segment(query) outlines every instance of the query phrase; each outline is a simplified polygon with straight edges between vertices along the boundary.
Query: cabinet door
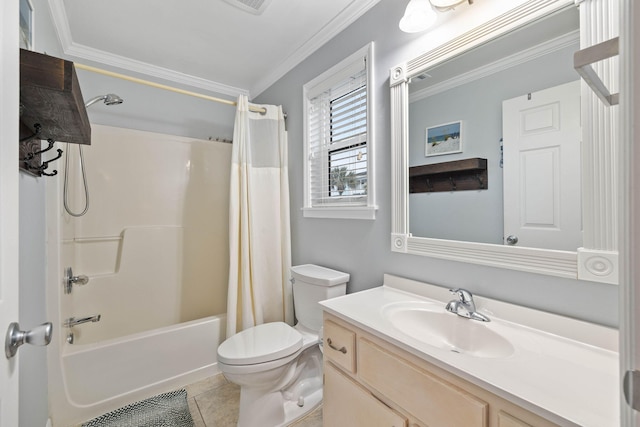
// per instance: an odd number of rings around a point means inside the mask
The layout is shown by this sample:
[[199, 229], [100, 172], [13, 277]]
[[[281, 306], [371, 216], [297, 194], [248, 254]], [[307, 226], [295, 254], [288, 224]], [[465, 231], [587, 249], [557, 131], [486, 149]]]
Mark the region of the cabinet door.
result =
[[531, 425], [503, 411], [499, 411], [498, 416], [498, 427], [532, 427]]
[[342, 373], [330, 363], [325, 363], [325, 377], [323, 405], [323, 426], [328, 427], [346, 426], [353, 427], [406, 427], [407, 420], [385, 405], [363, 388]]
[[399, 405], [408, 413], [427, 425], [435, 427], [456, 427], [460, 426], [471, 427], [488, 427], [489, 406], [486, 402], [457, 386], [452, 384], [380, 347], [367, 339], [360, 338], [358, 348], [358, 376], [365, 384]]

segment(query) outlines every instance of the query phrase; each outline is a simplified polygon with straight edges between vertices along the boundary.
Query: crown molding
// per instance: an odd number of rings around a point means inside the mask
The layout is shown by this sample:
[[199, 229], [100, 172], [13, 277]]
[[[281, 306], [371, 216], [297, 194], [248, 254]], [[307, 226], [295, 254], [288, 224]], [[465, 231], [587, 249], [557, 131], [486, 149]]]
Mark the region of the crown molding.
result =
[[67, 17], [63, 2], [63, 0], [48, 0], [49, 7], [53, 21], [54, 27], [64, 52], [72, 43], [72, 39]]
[[430, 87], [416, 91], [410, 95], [409, 103], [412, 103], [424, 99], [428, 97], [468, 83], [476, 80], [510, 68], [543, 56], [570, 46], [579, 43], [579, 29], [571, 32], [512, 55], [447, 80]]
[[274, 70], [266, 74], [264, 78], [259, 81], [252, 87], [250, 92], [252, 98], [256, 97], [267, 89], [303, 61], [355, 21], [379, 2], [381, 0], [372, 0], [360, 1], [354, 0], [338, 16], [322, 28], [318, 33], [303, 44]]
[[91, 61], [129, 71], [142, 74], [220, 94], [236, 97], [240, 94], [246, 94], [251, 100], [264, 91], [310, 55], [365, 13], [381, 0], [352, 1], [343, 11], [340, 15], [326, 25], [314, 36], [302, 45], [275, 69], [268, 73], [249, 90], [231, 86], [146, 63], [130, 58], [95, 49], [73, 42], [68, 20], [64, 6], [63, 0], [48, 0], [49, 5], [57, 34], [62, 46], [64, 54], [76, 58]]
[[248, 90], [227, 85], [176, 71], [139, 61], [126, 57], [113, 54], [78, 44], [73, 43], [65, 50], [65, 54], [78, 58], [103, 64], [141, 74], [204, 90], [210, 92], [236, 97], [241, 94], [248, 95]]
[[71, 57], [94, 62], [145, 75], [150, 76], [215, 93], [236, 97], [241, 94], [248, 95], [249, 90], [231, 86], [157, 66], [133, 59], [92, 48], [73, 42], [68, 20], [64, 6], [63, 0], [48, 0], [49, 6], [57, 34], [62, 46], [64, 54]]

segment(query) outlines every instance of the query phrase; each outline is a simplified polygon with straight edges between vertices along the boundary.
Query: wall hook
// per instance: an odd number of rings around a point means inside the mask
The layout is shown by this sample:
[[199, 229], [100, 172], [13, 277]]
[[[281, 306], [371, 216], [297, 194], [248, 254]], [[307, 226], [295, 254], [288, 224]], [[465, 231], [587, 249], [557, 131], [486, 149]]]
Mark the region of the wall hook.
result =
[[49, 160], [43, 161], [40, 165], [41, 158], [41, 154], [46, 152], [52, 149], [55, 143], [53, 139], [47, 139], [48, 145], [45, 149], [29, 153], [25, 157], [21, 159], [24, 163], [24, 168], [31, 173], [37, 176], [53, 176], [57, 175], [58, 171], [54, 170], [50, 173], [44, 172], [49, 166], [49, 164], [61, 158], [64, 150], [57, 149], [57, 155]]
[[484, 182], [482, 178], [479, 174], [476, 174], [475, 176], [479, 183], [480, 187], [480, 189], [484, 189]]
[[[25, 157], [20, 160], [28, 162], [36, 157], [36, 156], [46, 152], [52, 149], [55, 143], [55, 141], [54, 141], [50, 139], [47, 140], [48, 144], [47, 148], [37, 151], [28, 153], [26, 157]], [[38, 132], [39, 134], [39, 129]]]
[[433, 191], [433, 186], [430, 180], [431, 179], [427, 179], [426, 181], [427, 187], [429, 192]]
[[455, 181], [453, 177], [449, 177], [449, 180], [451, 184], [453, 192], [457, 190], [457, 186]]
[[41, 124], [35, 122], [34, 127], [35, 130], [33, 134], [23, 138], [19, 139], [19, 142], [24, 142], [33, 139], [41, 139], [39, 138], [42, 128]]
[[49, 160], [42, 163], [42, 169], [41, 167], [42, 174], [49, 176], [53, 176], [57, 174], [57, 170], [54, 170], [53, 173], [49, 174], [44, 172], [48, 167], [50, 163], [61, 158], [63, 153], [63, 150], [59, 149], [57, 149], [57, 156]]

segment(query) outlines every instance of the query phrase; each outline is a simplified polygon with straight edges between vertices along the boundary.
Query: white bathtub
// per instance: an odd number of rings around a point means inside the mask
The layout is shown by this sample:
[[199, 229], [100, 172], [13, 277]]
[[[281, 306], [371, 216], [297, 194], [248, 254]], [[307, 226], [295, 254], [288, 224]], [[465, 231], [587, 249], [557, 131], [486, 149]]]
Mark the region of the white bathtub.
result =
[[50, 396], [51, 412], [54, 427], [64, 427], [81, 423], [115, 409], [160, 393], [178, 388], [203, 379], [218, 373], [216, 354], [217, 347], [224, 337], [226, 316], [215, 316], [103, 342], [98, 344], [74, 345], [64, 344], [60, 357], [62, 390]]
[[[92, 204], [86, 215], [75, 218], [63, 212], [63, 179], [59, 175], [46, 181], [47, 237], [47, 312], [54, 325], [54, 337], [47, 349], [49, 404], [54, 427], [75, 425], [139, 400], [195, 382], [217, 373], [216, 350], [225, 333], [226, 308], [228, 272], [228, 198], [231, 145], [141, 131], [92, 124], [92, 147], [84, 152]], [[74, 210], [83, 205], [84, 191], [76, 150], [60, 146], [70, 158], [69, 201]], [[70, 295], [62, 291], [66, 267], [72, 267], [74, 275], [87, 275], [90, 280], [86, 286], [74, 286]], [[99, 322], [74, 326], [72, 331], [62, 326], [67, 318], [98, 315], [102, 316]], [[65, 339], [73, 331], [75, 343], [69, 345]]]

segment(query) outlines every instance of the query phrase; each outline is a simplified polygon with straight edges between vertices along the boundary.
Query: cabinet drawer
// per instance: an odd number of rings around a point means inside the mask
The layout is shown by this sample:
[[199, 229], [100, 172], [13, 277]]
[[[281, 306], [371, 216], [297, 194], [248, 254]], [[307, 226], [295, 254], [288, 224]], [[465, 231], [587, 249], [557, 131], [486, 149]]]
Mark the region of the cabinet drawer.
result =
[[356, 369], [356, 363], [355, 340], [356, 334], [352, 331], [329, 320], [324, 320], [323, 340], [324, 356], [339, 366], [351, 373], [355, 373]]
[[323, 425], [329, 427], [345, 426], [354, 427], [406, 427], [407, 420], [375, 398], [367, 391], [342, 373], [330, 363], [325, 363], [325, 377], [323, 405]]
[[399, 405], [410, 414], [431, 427], [463, 426], [472, 427], [486, 427], [488, 423], [488, 404], [471, 394], [414, 365], [364, 338], [360, 338], [358, 342], [358, 376], [365, 382], [380, 393]]

